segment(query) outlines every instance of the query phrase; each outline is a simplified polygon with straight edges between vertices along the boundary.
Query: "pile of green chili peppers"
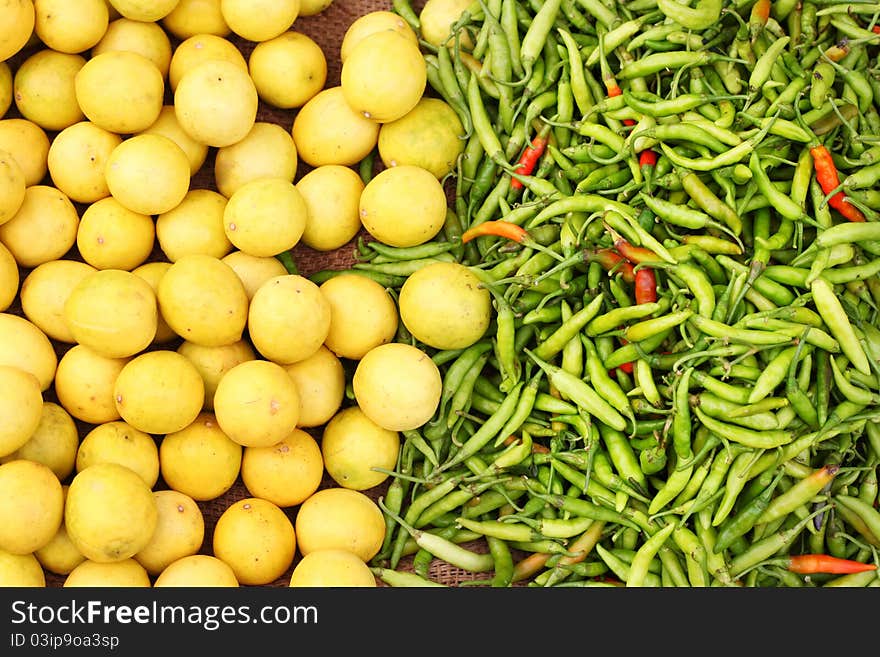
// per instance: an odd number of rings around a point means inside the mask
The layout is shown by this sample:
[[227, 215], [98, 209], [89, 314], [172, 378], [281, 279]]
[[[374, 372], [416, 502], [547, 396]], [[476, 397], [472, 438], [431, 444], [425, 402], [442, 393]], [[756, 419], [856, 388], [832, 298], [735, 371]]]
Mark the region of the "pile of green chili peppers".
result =
[[[855, 587], [878, 586], [880, 423], [880, 113], [880, 5], [866, 1], [798, 0], [478, 0], [450, 28], [449, 42], [438, 47], [422, 42], [431, 90], [458, 112], [466, 144], [448, 183], [454, 188], [446, 225], [434, 241], [406, 250], [362, 243], [355, 270], [396, 289], [419, 267], [441, 259], [470, 266], [493, 295], [495, 314], [484, 338], [464, 350], [426, 349], [444, 373], [442, 400], [430, 423], [404, 434], [398, 463], [381, 503], [389, 521], [385, 544], [371, 565], [391, 585], [430, 585], [438, 560], [467, 573], [460, 585]], [[461, 236], [490, 220], [522, 227], [529, 239], [513, 240], [490, 233], [465, 241]], [[796, 555], [817, 555], [876, 568], [791, 567]], [[515, 166], [537, 135], [547, 139], [533, 170]], [[419, 31], [418, 15], [407, 2], [393, 5]], [[637, 289], [638, 271], [650, 272], [650, 290]], [[402, 326], [397, 340], [412, 341]]]

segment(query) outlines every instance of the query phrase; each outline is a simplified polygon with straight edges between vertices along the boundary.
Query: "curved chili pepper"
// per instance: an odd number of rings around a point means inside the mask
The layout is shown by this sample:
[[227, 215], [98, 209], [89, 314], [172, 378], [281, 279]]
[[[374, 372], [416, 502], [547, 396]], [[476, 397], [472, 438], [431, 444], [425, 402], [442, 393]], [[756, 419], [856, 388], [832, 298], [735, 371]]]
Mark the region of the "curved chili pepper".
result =
[[[825, 194], [829, 194], [840, 187], [839, 176], [831, 154], [823, 144], [818, 144], [810, 148], [810, 153], [813, 159], [816, 178]], [[828, 204], [850, 221], [859, 222], [866, 221], [864, 214], [857, 208], [849, 202], [844, 192], [840, 191], [829, 198]]]
[[464, 231], [461, 238], [462, 243], [466, 243], [480, 236], [494, 236], [506, 238], [521, 244], [527, 241], [529, 236], [526, 230], [522, 227], [513, 223], [501, 220], [492, 220], [483, 222]]
[[870, 571], [878, 569], [875, 564], [858, 562], [854, 560], [839, 558], [824, 554], [802, 554], [783, 558], [783, 564], [789, 571], [801, 574], [825, 573], [830, 574], [846, 574]]
[[[548, 123], [533, 138], [528, 146], [523, 151], [513, 170], [514, 173], [525, 175], [531, 175], [541, 157], [545, 151], [549, 140], [549, 131], [550, 127]], [[521, 180], [513, 176], [510, 181], [510, 187], [513, 189], [522, 189], [524, 186]]]

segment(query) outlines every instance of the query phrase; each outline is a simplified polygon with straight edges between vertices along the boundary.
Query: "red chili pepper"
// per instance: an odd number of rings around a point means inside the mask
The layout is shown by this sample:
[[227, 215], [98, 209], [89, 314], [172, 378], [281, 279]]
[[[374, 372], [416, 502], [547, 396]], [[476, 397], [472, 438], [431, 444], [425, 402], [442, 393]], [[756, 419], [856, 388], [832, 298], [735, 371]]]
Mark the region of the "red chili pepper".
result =
[[518, 243], [524, 243], [528, 238], [528, 234], [526, 230], [517, 224], [501, 220], [486, 221], [470, 228], [463, 233], [461, 239], [462, 243], [466, 243], [477, 237], [490, 235], [507, 238]]
[[647, 166], [656, 166], [658, 159], [658, 155], [655, 150], [650, 149], [646, 149], [639, 152], [639, 165], [641, 169]]
[[783, 559], [786, 569], [792, 572], [802, 574], [814, 574], [818, 573], [833, 574], [846, 574], [864, 572], [877, 569], [877, 565], [821, 554], [803, 554], [790, 556]]
[[[825, 194], [830, 193], [840, 186], [839, 175], [830, 153], [824, 145], [819, 144], [809, 148], [813, 160], [816, 179]], [[835, 209], [850, 221], [857, 222], [863, 222], [867, 220], [860, 210], [850, 203], [842, 191], [833, 195], [829, 200], [829, 205]]]
[[635, 273], [633, 264], [613, 249], [611, 248], [599, 248], [590, 250], [584, 251], [584, 258], [586, 262], [597, 261], [607, 272], [612, 272], [619, 273], [625, 282], [630, 283], [635, 283]]
[[[531, 175], [545, 150], [549, 139], [549, 130], [541, 130], [532, 140], [529, 145], [524, 150], [514, 168], [514, 172], [524, 175]], [[510, 187], [514, 189], [522, 189], [524, 185], [519, 179], [512, 177], [510, 183]]]
[[880, 25], [875, 25], [872, 27], [872, 31], [877, 34], [880, 34]]
[[656, 277], [653, 269], [648, 267], [641, 267], [635, 271], [634, 296], [636, 304], [651, 303], [657, 301], [657, 288]]

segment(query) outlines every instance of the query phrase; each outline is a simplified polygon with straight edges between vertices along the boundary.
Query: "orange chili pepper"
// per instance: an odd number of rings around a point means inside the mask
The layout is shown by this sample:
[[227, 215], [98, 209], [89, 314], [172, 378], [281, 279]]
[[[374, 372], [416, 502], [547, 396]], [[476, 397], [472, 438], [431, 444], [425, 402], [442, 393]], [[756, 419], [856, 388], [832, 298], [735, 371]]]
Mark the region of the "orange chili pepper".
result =
[[466, 243], [477, 237], [484, 236], [496, 236], [506, 238], [521, 244], [528, 240], [528, 232], [519, 225], [509, 222], [501, 220], [492, 220], [483, 222], [464, 231], [461, 238], [462, 243]]
[[657, 301], [657, 286], [656, 277], [653, 269], [649, 267], [642, 267], [636, 270], [635, 275], [634, 296], [636, 304], [651, 303]]
[[876, 565], [832, 556], [824, 554], [804, 554], [790, 556], [783, 559], [783, 563], [788, 570], [795, 573], [806, 574], [824, 573], [829, 574], [846, 574], [864, 572], [877, 569]]

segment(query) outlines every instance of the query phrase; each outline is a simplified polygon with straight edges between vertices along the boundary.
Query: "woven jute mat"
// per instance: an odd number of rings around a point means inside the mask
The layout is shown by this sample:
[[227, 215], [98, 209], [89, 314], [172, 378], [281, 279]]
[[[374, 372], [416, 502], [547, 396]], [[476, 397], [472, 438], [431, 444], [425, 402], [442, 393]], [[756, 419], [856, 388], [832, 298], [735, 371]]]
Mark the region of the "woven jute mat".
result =
[[[298, 17], [291, 29], [308, 36], [321, 46], [327, 61], [327, 79], [324, 88], [339, 85], [341, 65], [339, 54], [344, 34], [355, 19], [371, 11], [393, 9], [389, 0], [335, 0], [330, 6], [318, 15]], [[291, 251], [301, 275], [307, 276], [322, 269], [343, 269], [355, 262], [355, 247], [358, 238], [370, 237], [363, 231], [346, 245], [334, 251], [325, 252], [313, 250], [302, 243]], [[218, 518], [232, 504], [251, 495], [240, 478], [225, 494], [212, 500], [198, 503], [205, 521], [205, 535], [200, 553], [212, 554], [213, 529]], [[452, 586], [490, 576], [486, 574], [477, 575], [461, 570], [435, 559], [431, 564], [428, 575], [434, 581]], [[260, 100], [256, 121], [276, 123], [290, 131], [297, 109], [284, 110], [267, 104]], [[214, 176], [214, 160], [217, 149], [211, 148], [203, 165], [191, 180], [191, 189], [217, 189]], [[231, 34], [226, 37], [236, 45], [247, 59], [256, 44]], [[292, 564], [282, 576], [267, 586], [288, 587], [291, 572], [301, 557], [298, 551]], [[66, 576], [47, 572], [46, 581], [49, 587], [62, 587]], [[383, 496], [388, 481], [363, 493], [376, 500]], [[12, 58], [9, 62], [13, 69], [40, 45], [36, 45]], [[300, 160], [297, 167], [296, 182], [312, 168]], [[94, 426], [75, 419], [82, 439]], [[412, 556], [404, 557], [398, 566], [399, 570], [411, 570]], [[73, 345], [54, 343], [59, 359]], [[24, 315], [17, 298], [7, 312]], [[294, 523], [298, 506], [282, 509]], [[326, 473], [320, 488], [332, 487], [337, 485]], [[58, 402], [51, 386], [45, 393], [45, 400]], [[477, 551], [485, 551], [485, 545], [476, 542], [465, 545]], [[150, 260], [166, 260], [157, 246]], [[308, 430], [320, 442], [321, 427]], [[411, 4], [418, 12], [424, 4], [424, 0], [416, 0]], [[154, 490], [167, 488], [160, 475]], [[81, 259], [74, 247], [66, 258]], [[18, 116], [14, 104], [5, 117]], [[20, 281], [28, 274], [30, 270], [20, 269]], [[374, 171], [380, 170], [382, 165], [377, 156]], [[174, 48], [180, 41], [169, 34]], [[172, 102], [170, 90], [166, 89], [168, 105]], [[172, 342], [168, 348], [176, 348], [179, 343]], [[158, 445], [163, 436], [155, 436]], [[79, 206], [80, 213], [86, 208]], [[52, 184], [48, 178], [45, 184]]]

